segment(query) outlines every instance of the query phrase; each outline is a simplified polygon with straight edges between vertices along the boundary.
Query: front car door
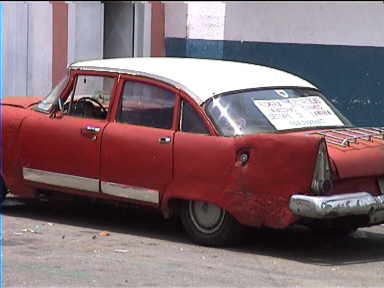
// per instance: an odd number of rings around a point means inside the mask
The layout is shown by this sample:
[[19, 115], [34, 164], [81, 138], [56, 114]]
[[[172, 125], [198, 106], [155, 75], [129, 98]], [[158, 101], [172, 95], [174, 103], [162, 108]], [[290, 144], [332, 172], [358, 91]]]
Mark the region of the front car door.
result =
[[130, 201], [140, 201], [140, 203], [157, 206], [163, 193], [172, 178], [172, 151], [175, 129], [176, 104], [178, 100], [176, 90], [154, 81], [126, 76], [121, 76], [118, 91], [120, 98], [116, 111], [116, 121], [109, 124], [104, 131], [101, 149], [101, 187], [102, 193], [124, 198]]
[[24, 180], [35, 186], [64, 189], [69, 188], [72, 192], [77, 191], [99, 193], [99, 154], [102, 134], [108, 122], [110, 101], [117, 81], [117, 75], [109, 73], [87, 72], [72, 72], [71, 79], [64, 93], [61, 97], [63, 113], [60, 117], [52, 117], [52, 115], [36, 112], [36, 116], [27, 118], [23, 123], [20, 131], [22, 170]]

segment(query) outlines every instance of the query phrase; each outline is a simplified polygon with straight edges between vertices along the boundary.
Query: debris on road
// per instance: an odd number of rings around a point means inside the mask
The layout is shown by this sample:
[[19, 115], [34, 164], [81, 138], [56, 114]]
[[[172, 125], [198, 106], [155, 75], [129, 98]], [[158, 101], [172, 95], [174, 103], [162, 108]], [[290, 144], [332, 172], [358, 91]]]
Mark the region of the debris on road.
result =
[[110, 236], [110, 233], [106, 231], [103, 231], [98, 234], [101, 236]]
[[126, 253], [130, 251], [129, 250], [121, 249], [115, 249], [114, 252], [122, 253]]
[[25, 228], [20, 231], [24, 232], [28, 232], [38, 234], [42, 234], [42, 233], [29, 228]]

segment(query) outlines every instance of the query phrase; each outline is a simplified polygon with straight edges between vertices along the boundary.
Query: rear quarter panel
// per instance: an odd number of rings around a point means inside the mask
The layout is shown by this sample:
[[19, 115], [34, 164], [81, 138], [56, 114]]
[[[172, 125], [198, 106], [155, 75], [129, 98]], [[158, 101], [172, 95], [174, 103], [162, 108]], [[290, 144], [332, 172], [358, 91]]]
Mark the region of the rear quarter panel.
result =
[[[311, 183], [318, 149], [321, 137], [284, 134], [264, 134], [240, 137], [228, 137], [206, 136], [178, 132], [175, 137], [174, 150], [174, 179], [163, 199], [162, 208], [166, 210], [168, 200], [174, 198], [206, 201], [216, 204], [223, 208], [238, 220], [241, 224], [251, 226], [266, 226], [276, 228], [283, 228], [288, 226], [298, 219], [288, 209], [290, 195], [307, 193]], [[250, 156], [248, 163], [244, 166], [239, 162], [238, 157], [241, 151], [248, 151]]]
[[248, 163], [243, 166], [239, 163], [233, 168], [231, 185], [227, 187], [226, 199], [227, 209], [243, 224], [254, 226], [265, 226], [275, 228], [284, 228], [295, 222], [297, 218], [289, 211], [289, 201], [292, 194], [307, 194], [312, 181], [318, 149], [320, 142], [320, 137], [311, 137], [286, 134], [262, 134], [235, 138], [235, 151], [248, 150], [250, 155]]

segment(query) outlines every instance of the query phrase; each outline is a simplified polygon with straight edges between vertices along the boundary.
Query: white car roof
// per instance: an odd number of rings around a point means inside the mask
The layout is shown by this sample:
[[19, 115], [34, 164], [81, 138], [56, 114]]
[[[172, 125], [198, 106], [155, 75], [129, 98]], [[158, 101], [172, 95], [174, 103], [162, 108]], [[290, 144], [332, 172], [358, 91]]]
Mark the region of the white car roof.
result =
[[309, 82], [295, 75], [276, 69], [258, 65], [228, 61], [207, 59], [187, 58], [159, 57], [138, 57], [134, 58], [120, 58], [106, 59], [82, 61], [74, 63], [69, 66], [70, 69], [109, 71], [149, 77], [161, 80], [187, 92], [199, 105], [211, 97], [225, 92], [253, 88], [275, 87], [288, 86], [316, 88]]

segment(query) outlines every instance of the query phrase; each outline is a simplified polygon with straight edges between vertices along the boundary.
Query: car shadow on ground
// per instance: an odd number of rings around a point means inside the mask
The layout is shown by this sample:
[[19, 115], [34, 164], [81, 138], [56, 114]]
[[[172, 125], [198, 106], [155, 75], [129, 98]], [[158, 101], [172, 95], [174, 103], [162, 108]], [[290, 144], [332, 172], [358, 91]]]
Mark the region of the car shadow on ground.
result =
[[324, 236], [312, 233], [310, 229], [303, 227], [294, 227], [284, 230], [260, 229], [253, 229], [249, 232], [245, 242], [241, 246], [230, 248], [236, 252], [251, 253], [279, 257], [299, 262], [324, 266], [359, 264], [374, 262], [384, 261], [384, 228], [382, 233], [376, 232], [366, 231], [366, 228], [357, 230], [355, 233], [347, 236]]
[[[28, 218], [40, 221], [69, 225], [80, 228], [84, 227], [100, 231], [106, 231], [126, 234], [193, 245], [182, 229], [181, 224], [174, 220], [164, 220], [160, 214], [154, 211], [137, 207], [118, 207], [100, 202], [95, 203], [85, 200], [74, 200], [65, 199], [44, 201], [15, 199], [11, 198], [4, 202], [1, 209], [1, 214], [16, 217]], [[235, 252], [276, 257], [304, 263], [325, 266], [345, 265], [384, 261], [384, 229], [368, 229], [360, 229], [349, 236], [343, 237], [326, 237], [311, 233], [309, 229], [299, 226], [284, 230], [262, 229], [250, 229], [242, 243], [235, 246], [220, 248]]]

